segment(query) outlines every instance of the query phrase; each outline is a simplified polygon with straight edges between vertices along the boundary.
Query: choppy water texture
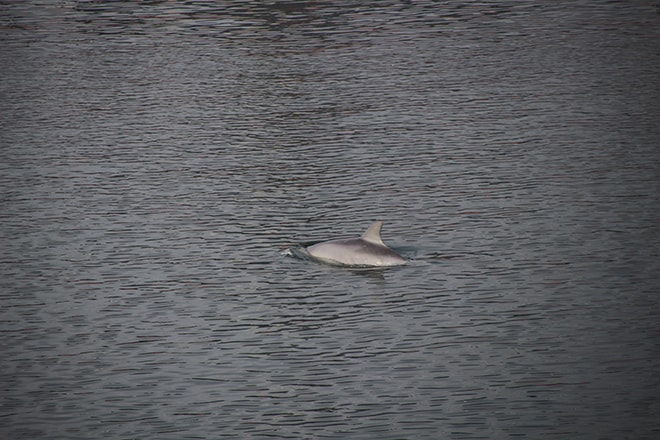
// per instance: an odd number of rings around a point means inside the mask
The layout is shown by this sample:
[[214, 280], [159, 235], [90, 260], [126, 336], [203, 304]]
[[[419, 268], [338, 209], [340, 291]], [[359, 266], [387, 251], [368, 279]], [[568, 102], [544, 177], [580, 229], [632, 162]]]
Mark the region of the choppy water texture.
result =
[[[0, 10], [0, 163], [1, 209], [0, 436], [9, 439], [190, 439], [194, 438], [389, 439], [654, 439], [660, 437], [660, 207], [660, 58], [660, 15], [654, 1], [523, 1], [439, 1], [201, 2], [3, 1]], [[412, 263], [383, 271], [335, 268], [283, 256], [281, 251], [295, 243], [358, 235], [375, 219], [384, 219], [383, 240]]]

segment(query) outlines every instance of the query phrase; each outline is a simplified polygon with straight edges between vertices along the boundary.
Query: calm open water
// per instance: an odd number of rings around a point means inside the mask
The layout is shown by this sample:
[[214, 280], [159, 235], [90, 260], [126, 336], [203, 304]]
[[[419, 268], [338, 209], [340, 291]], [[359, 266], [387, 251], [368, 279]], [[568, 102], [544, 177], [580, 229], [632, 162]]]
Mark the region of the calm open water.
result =
[[[416, 1], [225, 2], [7, 1], [0, 5], [0, 437], [10, 439], [511, 439], [657, 439], [660, 429], [660, 13], [653, 1]], [[282, 250], [298, 242], [359, 235], [376, 219], [384, 220], [383, 240], [412, 261], [408, 266], [383, 270], [356, 270], [328, 267], [284, 256]]]

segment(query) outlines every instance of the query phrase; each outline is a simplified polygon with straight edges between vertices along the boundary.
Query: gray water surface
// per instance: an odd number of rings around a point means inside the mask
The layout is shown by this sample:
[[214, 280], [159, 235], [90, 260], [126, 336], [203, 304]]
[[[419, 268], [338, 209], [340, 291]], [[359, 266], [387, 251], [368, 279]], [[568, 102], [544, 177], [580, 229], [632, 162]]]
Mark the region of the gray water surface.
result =
[[[9, 439], [229, 439], [654, 439], [660, 437], [660, 171], [660, 14], [651, 1], [355, 2], [44, 2], [4, 1], [0, 13], [0, 436]], [[296, 243], [360, 235], [376, 218], [384, 221], [383, 240], [411, 261], [407, 266], [380, 270], [349, 270], [286, 257], [281, 251]]]

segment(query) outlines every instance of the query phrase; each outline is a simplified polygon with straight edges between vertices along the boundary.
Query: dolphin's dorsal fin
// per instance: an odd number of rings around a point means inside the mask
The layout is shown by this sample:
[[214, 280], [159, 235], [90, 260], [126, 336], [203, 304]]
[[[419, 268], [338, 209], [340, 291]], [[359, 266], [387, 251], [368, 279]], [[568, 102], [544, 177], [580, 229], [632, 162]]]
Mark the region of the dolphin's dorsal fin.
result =
[[381, 235], [382, 221], [377, 221], [372, 224], [362, 236], [362, 239], [368, 242], [385, 246], [382, 240]]

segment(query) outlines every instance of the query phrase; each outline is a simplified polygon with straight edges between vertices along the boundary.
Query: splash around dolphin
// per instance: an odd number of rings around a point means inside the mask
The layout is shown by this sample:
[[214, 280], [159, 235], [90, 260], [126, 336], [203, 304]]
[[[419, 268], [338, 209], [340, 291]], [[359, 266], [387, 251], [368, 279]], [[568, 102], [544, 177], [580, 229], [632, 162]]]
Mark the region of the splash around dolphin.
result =
[[360, 238], [338, 239], [317, 243], [307, 247], [301, 246], [295, 249], [291, 249], [291, 253], [295, 256], [310, 259], [332, 265], [355, 267], [384, 267], [405, 265], [408, 261], [383, 243], [381, 236], [382, 221], [375, 221]]

